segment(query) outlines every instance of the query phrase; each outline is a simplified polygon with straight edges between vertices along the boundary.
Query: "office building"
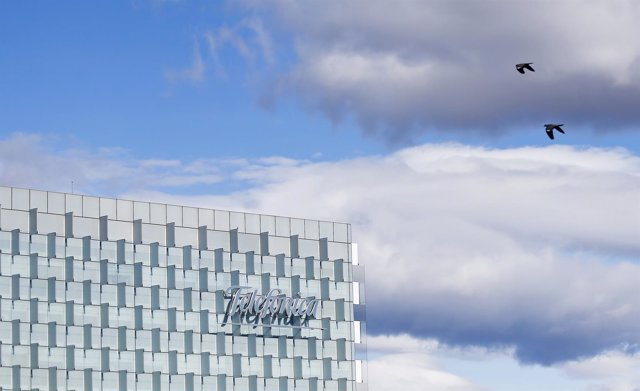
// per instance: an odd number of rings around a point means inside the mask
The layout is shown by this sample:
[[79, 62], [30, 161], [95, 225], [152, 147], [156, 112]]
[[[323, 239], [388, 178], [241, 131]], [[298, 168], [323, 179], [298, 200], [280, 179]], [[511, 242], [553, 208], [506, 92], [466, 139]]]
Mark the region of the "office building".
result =
[[5, 187], [0, 187], [0, 390], [133, 390], [230, 391], [234, 390], [313, 391], [365, 391], [363, 354], [362, 284], [354, 280], [361, 272], [348, 224], [265, 215]]

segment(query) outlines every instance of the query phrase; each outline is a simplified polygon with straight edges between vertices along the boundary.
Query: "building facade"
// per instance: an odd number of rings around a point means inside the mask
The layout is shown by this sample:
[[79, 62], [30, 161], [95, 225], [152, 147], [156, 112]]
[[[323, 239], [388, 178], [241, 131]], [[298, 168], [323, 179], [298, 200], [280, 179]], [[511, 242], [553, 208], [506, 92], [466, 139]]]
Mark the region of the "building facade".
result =
[[348, 224], [124, 200], [5, 187], [0, 187], [0, 390], [133, 390], [230, 391], [234, 390], [313, 391], [318, 390], [365, 391], [363, 361], [362, 284], [354, 280], [361, 272]]

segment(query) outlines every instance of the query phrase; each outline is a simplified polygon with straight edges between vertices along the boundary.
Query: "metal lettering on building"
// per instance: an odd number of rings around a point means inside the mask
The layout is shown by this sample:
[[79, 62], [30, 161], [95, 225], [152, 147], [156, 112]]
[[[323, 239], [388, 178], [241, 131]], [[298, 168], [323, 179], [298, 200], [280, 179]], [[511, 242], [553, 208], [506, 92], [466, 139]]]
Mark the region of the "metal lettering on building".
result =
[[320, 300], [313, 297], [302, 298], [288, 297], [282, 293], [281, 289], [272, 289], [265, 295], [259, 294], [258, 290], [247, 286], [230, 286], [225, 292], [226, 297], [230, 299], [225, 315], [226, 318], [239, 314], [243, 317], [253, 317], [257, 320], [261, 320], [265, 318], [279, 318], [292, 319], [297, 317], [304, 321], [314, 318], [319, 319]]

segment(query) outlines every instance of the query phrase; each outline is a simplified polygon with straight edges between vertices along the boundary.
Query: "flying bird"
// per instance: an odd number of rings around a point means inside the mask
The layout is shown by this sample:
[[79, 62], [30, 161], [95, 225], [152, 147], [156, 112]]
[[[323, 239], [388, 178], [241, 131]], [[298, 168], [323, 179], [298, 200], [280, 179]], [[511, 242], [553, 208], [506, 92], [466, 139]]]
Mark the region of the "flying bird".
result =
[[559, 132], [564, 134], [565, 132], [560, 127], [565, 125], [563, 124], [545, 124], [545, 129], [547, 134], [549, 138], [553, 140], [554, 138], [553, 130], [557, 130]]
[[518, 63], [520, 64], [516, 64], [516, 70], [522, 74], [525, 74], [525, 69], [531, 71], [531, 72], [535, 72], [535, 71], [531, 65], [534, 63]]

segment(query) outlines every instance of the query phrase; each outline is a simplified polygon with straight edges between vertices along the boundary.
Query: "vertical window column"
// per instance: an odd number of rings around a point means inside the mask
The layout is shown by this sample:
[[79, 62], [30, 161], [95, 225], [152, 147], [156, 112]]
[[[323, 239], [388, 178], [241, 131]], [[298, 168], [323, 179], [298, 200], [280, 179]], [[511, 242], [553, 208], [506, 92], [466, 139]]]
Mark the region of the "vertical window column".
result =
[[36, 253], [31, 253], [29, 257], [29, 277], [32, 279], [37, 279], [38, 277], [38, 254]]
[[202, 226], [198, 227], [198, 249], [201, 250], [206, 250], [208, 249], [207, 236], [207, 226]]
[[248, 251], [250, 252], [245, 253], [245, 274], [250, 275], [256, 274], [255, 273], [255, 269], [254, 252], [252, 251]]
[[263, 358], [263, 368], [264, 378], [266, 379], [271, 378], [273, 377], [273, 373], [272, 356], [270, 355], [265, 355]]
[[73, 238], [73, 213], [71, 212], [67, 212], [69, 213], [65, 213], [65, 219], [64, 226], [65, 238]]
[[66, 358], [65, 356], [66, 362], [66, 370], [75, 370], [75, 346], [73, 345], [68, 345], [66, 348]]
[[102, 241], [108, 241], [108, 216], [101, 216], [99, 219], [99, 240]]
[[223, 263], [224, 257], [224, 250], [221, 248], [219, 248], [214, 251], [214, 256], [215, 272], [223, 272], [224, 270], [224, 261]]
[[39, 320], [38, 313], [38, 307], [39, 299], [37, 298], [33, 298], [31, 299], [30, 300], [30, 323], [33, 324], [38, 323], [38, 318]]
[[56, 233], [48, 233], [47, 236], [46, 244], [47, 248], [47, 258], [55, 258], [56, 256]]
[[199, 269], [198, 274], [199, 272], [199, 288], [200, 292], [208, 292], [209, 288], [208, 289], [209, 284], [208, 277], [208, 268], [204, 267], [206, 268], [203, 268]]
[[101, 350], [101, 371], [104, 372], [108, 372], [110, 369], [110, 360], [109, 362], [110, 351], [108, 347], [102, 347]]
[[142, 305], [136, 305], [134, 308], [134, 328], [136, 331], [143, 330], [143, 309]]
[[193, 348], [193, 330], [185, 330], [184, 335], [184, 350], [186, 354], [193, 354], [194, 349]]
[[120, 308], [126, 307], [126, 292], [125, 288], [126, 286], [124, 282], [119, 282], [116, 287], [117, 299], [117, 307]]
[[269, 233], [267, 232], [262, 232], [259, 239], [260, 245], [260, 251], [261, 255], [269, 255]]
[[126, 326], [119, 326], [118, 328], [117, 337], [118, 347], [118, 351], [126, 351], [127, 349], [127, 343]]
[[15, 301], [20, 299], [20, 276], [19, 274], [15, 274], [11, 276], [11, 299]]
[[70, 301], [66, 301], [65, 306], [65, 318], [66, 326], [73, 326], [74, 324], [74, 301], [72, 300]]
[[278, 254], [275, 256], [276, 268], [276, 277], [284, 277], [285, 275], [285, 254]]
[[311, 280], [315, 279], [315, 269], [314, 271], [315, 266], [314, 257], [306, 257], [305, 260], [305, 277], [307, 280]]
[[160, 351], [160, 330], [159, 328], [155, 328], [151, 330], [151, 347], [152, 353], [159, 353]]
[[167, 223], [165, 227], [165, 233], [166, 247], [175, 247], [175, 223]]
[[332, 365], [331, 367], [332, 359], [330, 358], [324, 358], [322, 359], [323, 367], [323, 379], [326, 380], [331, 380], [332, 378]]
[[108, 328], [109, 326], [109, 304], [107, 303], [101, 303], [100, 308], [100, 327], [103, 328]]
[[237, 253], [239, 252], [238, 237], [238, 230], [237, 228], [229, 231], [230, 243], [230, 253]]
[[57, 333], [57, 326], [56, 322], [49, 322], [48, 325], [48, 345], [51, 349], [51, 347], [56, 347], [57, 345], [56, 337]]
[[91, 280], [84, 280], [83, 283], [83, 305], [91, 305], [92, 303], [91, 290]]
[[329, 260], [328, 253], [328, 239], [326, 238], [320, 238], [319, 241], [319, 260], [322, 261], [327, 261]]
[[37, 343], [32, 343], [30, 346], [30, 365], [32, 370], [34, 369], [38, 369], [39, 367], [39, 344]]
[[11, 321], [11, 325], [12, 343], [13, 346], [17, 346], [20, 345], [20, 321], [17, 319]]
[[225, 344], [226, 340], [224, 332], [218, 332], [216, 335], [216, 352], [218, 356], [222, 356], [226, 354]]
[[202, 376], [209, 376], [210, 374], [210, 353], [208, 352], [202, 352], [201, 355], [201, 372]]
[[298, 235], [293, 235], [291, 236], [290, 237], [290, 254], [291, 258], [299, 258], [299, 239]]
[[232, 366], [233, 378], [237, 378], [242, 376], [242, 368], [241, 363], [242, 355], [238, 353], [232, 355]]
[[182, 253], [183, 269], [186, 270], [191, 270], [192, 268], [192, 246], [190, 245], [185, 245], [187, 246], [183, 246], [183, 255]]
[[93, 372], [91, 368], [87, 368], [83, 370], [83, 381], [84, 391], [93, 391]]
[[134, 287], [142, 287], [143, 284], [142, 279], [143, 281], [142, 274], [142, 262], [135, 262], [133, 266], [133, 273], [134, 271], [133, 279], [133, 283]]
[[84, 324], [83, 327], [83, 348], [86, 349], [91, 349], [92, 347], [92, 325], [90, 324]]
[[144, 373], [144, 350], [142, 349], [136, 349], [134, 355], [135, 355], [134, 360], [135, 374], [140, 374]]
[[150, 290], [151, 294], [151, 301], [150, 306], [151, 304], [151, 310], [156, 310], [160, 309], [160, 286], [158, 285], [153, 285]]
[[73, 268], [74, 264], [74, 257], [70, 256], [65, 258], [65, 266], [64, 268], [65, 282], [72, 282], [74, 279], [74, 272]]
[[48, 376], [49, 390], [52, 391], [57, 391], [58, 389], [58, 368], [56, 367], [51, 367], [49, 368], [48, 369]]
[[334, 261], [334, 280], [337, 282], [344, 282], [344, 261], [341, 259], [339, 259]]
[[193, 301], [192, 288], [184, 288], [183, 291], [183, 311], [186, 312], [192, 312], [193, 310]]
[[84, 236], [82, 239], [82, 261], [87, 262], [85, 261], [90, 261], [91, 257], [91, 236]]

